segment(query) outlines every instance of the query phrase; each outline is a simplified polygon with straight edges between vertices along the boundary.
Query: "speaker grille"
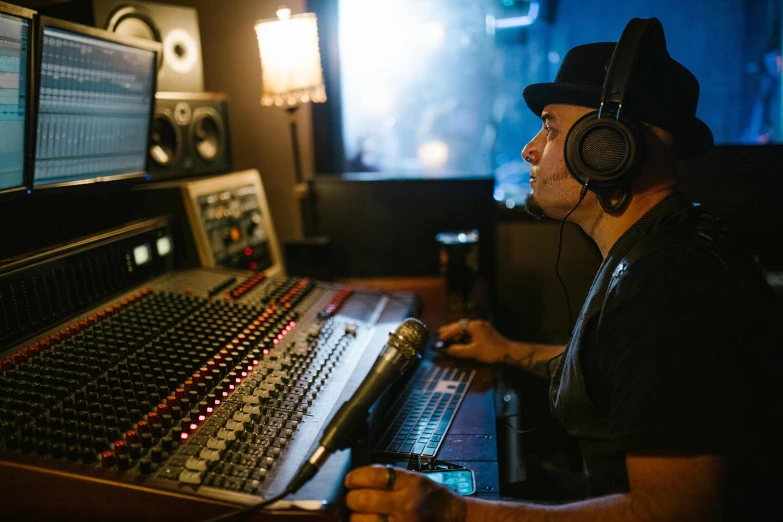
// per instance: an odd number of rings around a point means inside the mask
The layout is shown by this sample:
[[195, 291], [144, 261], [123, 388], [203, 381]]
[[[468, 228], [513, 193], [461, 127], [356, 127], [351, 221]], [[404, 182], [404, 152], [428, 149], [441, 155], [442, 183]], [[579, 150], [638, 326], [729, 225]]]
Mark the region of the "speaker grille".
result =
[[611, 128], [603, 127], [587, 132], [580, 143], [580, 155], [585, 165], [592, 170], [601, 173], [610, 172], [614, 170], [622, 164], [626, 158], [628, 147], [624, 135]]

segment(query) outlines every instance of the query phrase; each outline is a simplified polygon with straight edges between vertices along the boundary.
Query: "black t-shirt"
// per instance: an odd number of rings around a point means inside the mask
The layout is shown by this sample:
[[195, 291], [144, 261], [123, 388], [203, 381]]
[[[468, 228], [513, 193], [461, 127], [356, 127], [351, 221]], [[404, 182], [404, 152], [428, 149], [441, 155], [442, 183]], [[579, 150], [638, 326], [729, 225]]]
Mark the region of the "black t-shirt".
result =
[[632, 263], [608, 292], [603, 311], [586, 326], [581, 355], [586, 390], [591, 402], [608, 415], [611, 449], [617, 457], [633, 452], [671, 455], [718, 454], [730, 457], [727, 509], [727, 520], [744, 520], [747, 515], [756, 520], [769, 520], [769, 500], [782, 494], [779, 478], [782, 474], [780, 454], [783, 433], [780, 429], [782, 365], [781, 350], [774, 323], [783, 320], [776, 312], [773, 298], [746, 253], [731, 247], [719, 257], [699, 248], [680, 248], [657, 250]]

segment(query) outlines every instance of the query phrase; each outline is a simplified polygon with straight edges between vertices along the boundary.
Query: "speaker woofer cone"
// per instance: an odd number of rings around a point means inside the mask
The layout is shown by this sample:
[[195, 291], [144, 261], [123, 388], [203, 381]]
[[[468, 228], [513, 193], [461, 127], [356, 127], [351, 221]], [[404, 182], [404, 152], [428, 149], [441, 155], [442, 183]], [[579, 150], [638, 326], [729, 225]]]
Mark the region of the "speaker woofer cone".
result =
[[203, 161], [210, 162], [221, 156], [225, 141], [225, 135], [222, 120], [217, 112], [210, 108], [200, 108], [194, 111], [193, 120], [191, 126], [191, 136], [193, 145], [197, 154]]
[[[124, 6], [114, 11], [108, 21], [105, 28], [109, 31], [114, 32], [121, 35], [150, 40], [162, 43], [162, 34], [152, 17], [133, 6]], [[158, 71], [163, 67], [163, 54], [158, 52]]]
[[180, 133], [176, 124], [166, 114], [158, 113], [153, 120], [150, 143], [149, 154], [151, 160], [157, 165], [162, 167], [166, 167], [170, 166], [176, 162], [182, 150]]

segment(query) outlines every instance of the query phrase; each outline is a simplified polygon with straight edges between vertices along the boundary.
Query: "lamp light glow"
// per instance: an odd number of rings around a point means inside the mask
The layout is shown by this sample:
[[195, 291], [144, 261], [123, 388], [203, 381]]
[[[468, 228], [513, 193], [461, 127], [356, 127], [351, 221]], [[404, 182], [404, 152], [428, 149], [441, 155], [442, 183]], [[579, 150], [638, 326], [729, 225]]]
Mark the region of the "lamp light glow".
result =
[[278, 18], [258, 21], [255, 26], [262, 68], [262, 106], [294, 106], [301, 103], [326, 101], [326, 97], [318, 41], [317, 20], [315, 14], [311, 13], [292, 15], [289, 9], [283, 7], [277, 11]]

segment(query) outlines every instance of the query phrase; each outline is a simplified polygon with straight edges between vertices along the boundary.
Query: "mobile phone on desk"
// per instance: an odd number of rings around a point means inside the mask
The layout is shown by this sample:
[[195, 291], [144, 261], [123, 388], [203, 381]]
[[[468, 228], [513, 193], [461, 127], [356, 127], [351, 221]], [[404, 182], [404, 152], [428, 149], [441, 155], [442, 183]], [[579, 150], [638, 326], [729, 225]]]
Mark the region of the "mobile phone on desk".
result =
[[471, 469], [463, 468], [458, 469], [425, 470], [420, 471], [431, 480], [445, 486], [452, 491], [463, 496], [470, 496], [476, 494], [476, 485], [474, 473]]

